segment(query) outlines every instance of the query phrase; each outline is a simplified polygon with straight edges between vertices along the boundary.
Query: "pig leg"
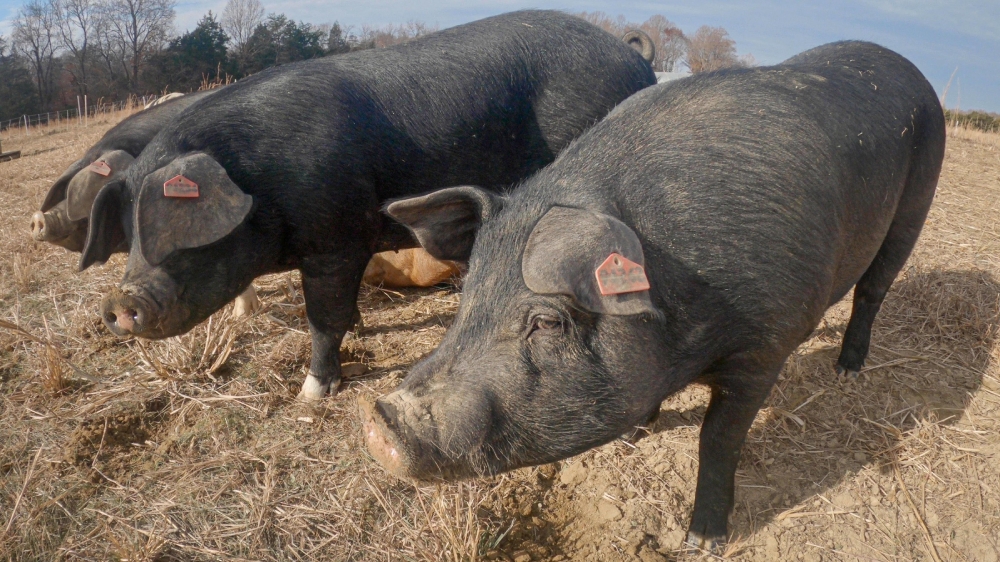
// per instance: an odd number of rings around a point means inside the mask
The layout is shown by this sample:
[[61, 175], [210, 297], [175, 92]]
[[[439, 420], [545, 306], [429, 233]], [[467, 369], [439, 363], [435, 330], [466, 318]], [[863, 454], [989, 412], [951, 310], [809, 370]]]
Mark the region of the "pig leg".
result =
[[301, 269], [307, 316], [312, 340], [312, 355], [309, 373], [298, 396], [300, 400], [321, 400], [328, 391], [335, 393], [341, 377], [339, 350], [344, 336], [354, 325], [359, 317], [356, 303], [361, 280], [370, 255], [362, 252], [353, 255], [346, 253], [342, 255], [313, 256], [303, 260]]
[[734, 479], [745, 438], [757, 413], [767, 397], [784, 360], [766, 366], [744, 355], [728, 359], [703, 379], [712, 389], [711, 399], [701, 430], [699, 448], [699, 467], [695, 501], [687, 542], [688, 547], [712, 552], [727, 541], [728, 518], [734, 504]]
[[840, 355], [836, 367], [837, 374], [857, 378], [868, 354], [873, 322], [891, 285], [908, 258], [917, 240], [927, 214], [934, 191], [935, 181], [928, 186], [926, 182], [908, 185], [904, 192], [895, 216], [883, 242], [872, 263], [855, 286], [852, 314], [845, 332]]
[[251, 284], [248, 288], [235, 299], [233, 313], [234, 317], [241, 317], [248, 316], [260, 309], [261, 304], [255, 290], [254, 286]]

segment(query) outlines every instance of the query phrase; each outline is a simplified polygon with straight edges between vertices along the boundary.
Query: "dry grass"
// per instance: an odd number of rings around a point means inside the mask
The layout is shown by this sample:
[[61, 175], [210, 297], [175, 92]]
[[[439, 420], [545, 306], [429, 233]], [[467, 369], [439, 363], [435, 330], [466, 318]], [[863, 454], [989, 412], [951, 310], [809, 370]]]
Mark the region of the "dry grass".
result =
[[[96, 313], [101, 294], [119, 280], [124, 259], [76, 275], [76, 255], [29, 240], [27, 222], [52, 180], [112, 123], [32, 132], [3, 142], [26, 153], [21, 160], [0, 164], [0, 276], [0, 559], [23, 560], [538, 560], [659, 560], [676, 557], [693, 499], [698, 428], [708, 394], [697, 386], [665, 401], [660, 419], [636, 443], [615, 442], [559, 464], [523, 470], [487, 481], [418, 489], [387, 476], [364, 451], [355, 414], [357, 397], [383, 394], [398, 384], [408, 367], [438, 344], [460, 298], [454, 290], [436, 289], [397, 292], [366, 288], [360, 303], [366, 329], [347, 344], [342, 359], [366, 363], [370, 372], [346, 383], [340, 395], [308, 409], [293, 402], [311, 350], [297, 274], [274, 275], [257, 280], [263, 309], [249, 319], [234, 319], [226, 309], [188, 335], [160, 342], [118, 341], [103, 328]], [[941, 187], [923, 238], [877, 320], [869, 365], [856, 383], [841, 382], [831, 370], [850, 308], [845, 302], [832, 309], [817, 331], [791, 358], [750, 436], [738, 479], [734, 541], [725, 557], [740, 560], [997, 560], [1000, 552], [1000, 346], [997, 341], [1000, 322], [1000, 136], [952, 129]]]

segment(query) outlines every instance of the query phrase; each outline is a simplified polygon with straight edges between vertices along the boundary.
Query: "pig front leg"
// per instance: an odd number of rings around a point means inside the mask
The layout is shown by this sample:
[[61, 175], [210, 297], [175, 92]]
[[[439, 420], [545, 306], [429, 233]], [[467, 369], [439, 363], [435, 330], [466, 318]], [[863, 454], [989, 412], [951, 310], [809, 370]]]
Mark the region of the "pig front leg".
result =
[[764, 366], [744, 354], [730, 359], [702, 379], [711, 386], [712, 394], [700, 434], [698, 479], [693, 513], [687, 540], [687, 547], [712, 552], [717, 550], [727, 541], [729, 516], [734, 504], [735, 474], [746, 436], [757, 413], [767, 397], [784, 360], [775, 365]]
[[359, 252], [355, 255], [328, 255], [305, 258], [300, 268], [306, 305], [306, 313], [312, 339], [312, 355], [309, 373], [298, 396], [299, 400], [309, 401], [322, 399], [328, 391], [335, 395], [341, 376], [339, 350], [344, 336], [360, 318], [356, 303], [361, 280], [370, 255], [363, 255]]

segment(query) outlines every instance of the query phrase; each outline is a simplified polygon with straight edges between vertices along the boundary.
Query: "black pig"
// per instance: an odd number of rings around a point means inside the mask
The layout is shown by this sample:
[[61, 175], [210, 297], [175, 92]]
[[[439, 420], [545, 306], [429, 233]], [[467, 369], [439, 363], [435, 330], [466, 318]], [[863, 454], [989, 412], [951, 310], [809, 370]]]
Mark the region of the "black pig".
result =
[[854, 305], [837, 365], [839, 371], [857, 374], [867, 354], [872, 322], [891, 284], [913, 248], [932, 202], [946, 141], [943, 114], [933, 88], [909, 61], [870, 42], [842, 42], [819, 47], [772, 67], [715, 72], [644, 90], [630, 98], [574, 143], [554, 162], [506, 197], [469, 186], [393, 202], [386, 212], [408, 226], [435, 258], [470, 260], [459, 312], [437, 351], [415, 367], [395, 392], [361, 407], [371, 453], [397, 475], [423, 480], [484, 475], [562, 459], [610, 441], [651, 417], [665, 397], [696, 381], [710, 385], [711, 399], [701, 431], [698, 485], [688, 539], [692, 546], [712, 549], [725, 539], [734, 497], [734, 477], [745, 436], [789, 354], [811, 333], [827, 309], [855, 286]]
[[523, 11], [489, 18], [432, 34], [403, 45], [302, 62], [267, 70], [233, 85], [190, 108], [151, 142], [121, 180], [104, 185], [94, 204], [82, 268], [105, 259], [123, 241], [132, 248], [124, 280], [102, 302], [103, 321], [116, 333], [161, 338], [183, 333], [224, 305], [260, 274], [299, 268], [313, 343], [311, 369], [300, 397], [317, 399], [340, 380], [339, 345], [357, 316], [356, 296], [366, 265], [374, 252], [417, 245], [406, 229], [380, 214], [380, 205], [388, 199], [468, 182], [500, 190], [552, 162], [555, 154], [629, 95], [656, 82], [650, 64], [620, 40], [575, 17], [553, 11]]
[[[59, 177], [50, 189], [40, 211], [36, 211], [31, 218], [32, 235], [35, 240], [54, 244], [75, 252], [83, 252], [92, 205], [103, 185], [120, 177], [134, 159], [159, 131], [193, 103], [216, 91], [216, 89], [184, 95], [176, 93], [161, 97], [140, 112], [125, 119], [110, 130], [76, 162]], [[247, 315], [260, 308], [260, 303], [252, 285], [235, 299], [234, 313], [237, 317]], [[123, 241], [113, 251], [129, 251]]]
[[[190, 94], [155, 105], [125, 119], [112, 128], [77, 161], [72, 164], [54, 183], [45, 198], [40, 210], [32, 214], [31, 225], [33, 239], [58, 245], [75, 252], [82, 252], [86, 239], [88, 220], [93, 202], [102, 186], [119, 177], [122, 173], [161, 129], [176, 118], [185, 109], [214, 91], [210, 90]], [[123, 245], [115, 250], [127, 251]]]

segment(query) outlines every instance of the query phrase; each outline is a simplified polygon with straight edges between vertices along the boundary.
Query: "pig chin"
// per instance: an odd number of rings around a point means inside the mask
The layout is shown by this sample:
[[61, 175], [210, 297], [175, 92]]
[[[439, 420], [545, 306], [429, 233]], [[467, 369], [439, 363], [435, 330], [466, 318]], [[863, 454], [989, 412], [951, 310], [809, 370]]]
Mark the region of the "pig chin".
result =
[[86, 240], [86, 229], [76, 230], [64, 238], [56, 240], [46, 240], [53, 244], [64, 248], [69, 251], [79, 253], [83, 251]]

